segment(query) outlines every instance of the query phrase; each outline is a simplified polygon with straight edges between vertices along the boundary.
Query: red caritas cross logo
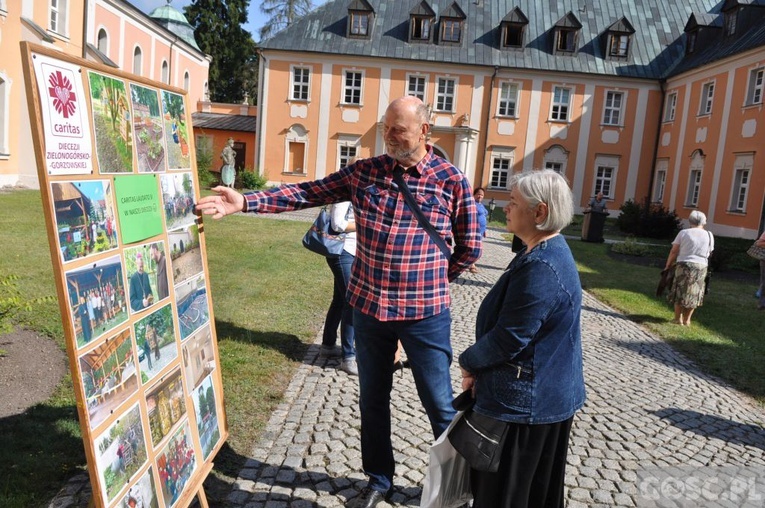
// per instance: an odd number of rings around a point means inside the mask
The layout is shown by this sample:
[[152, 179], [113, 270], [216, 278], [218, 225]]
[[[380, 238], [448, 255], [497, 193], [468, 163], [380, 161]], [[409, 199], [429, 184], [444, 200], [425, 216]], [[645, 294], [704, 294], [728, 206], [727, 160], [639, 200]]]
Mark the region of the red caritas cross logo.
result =
[[76, 109], [76, 97], [72, 87], [70, 80], [62, 75], [61, 71], [57, 71], [49, 76], [49, 84], [52, 85], [48, 88], [50, 96], [53, 98], [53, 103], [54, 107], [58, 113], [63, 114], [64, 118], [68, 118], [73, 115]]

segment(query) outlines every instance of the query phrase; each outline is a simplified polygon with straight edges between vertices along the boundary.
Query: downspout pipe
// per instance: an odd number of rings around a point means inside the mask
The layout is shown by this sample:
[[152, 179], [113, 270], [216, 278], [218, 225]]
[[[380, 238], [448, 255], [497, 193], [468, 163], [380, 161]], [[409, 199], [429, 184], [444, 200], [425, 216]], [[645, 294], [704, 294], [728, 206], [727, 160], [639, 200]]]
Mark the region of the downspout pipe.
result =
[[488, 148], [488, 133], [492, 112], [494, 111], [493, 106], [493, 92], [497, 75], [499, 70], [499, 66], [495, 64], [493, 73], [491, 77], [489, 91], [489, 107], [485, 119], [483, 133], [484, 136], [483, 149], [481, 157], [481, 173], [483, 179], [484, 173], [486, 153]]

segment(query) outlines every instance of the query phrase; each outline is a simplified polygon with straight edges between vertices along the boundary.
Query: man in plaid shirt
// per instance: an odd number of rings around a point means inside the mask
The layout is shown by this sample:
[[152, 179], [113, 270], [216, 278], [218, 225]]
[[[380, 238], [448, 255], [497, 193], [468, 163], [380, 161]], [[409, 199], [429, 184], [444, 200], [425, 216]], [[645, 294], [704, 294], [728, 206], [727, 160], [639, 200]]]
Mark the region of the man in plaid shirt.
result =
[[[444, 431], [454, 416], [449, 368], [452, 358], [450, 335], [451, 322], [449, 283], [481, 257], [481, 242], [476, 209], [469, 183], [464, 174], [447, 161], [435, 155], [425, 140], [430, 129], [427, 107], [416, 97], [403, 97], [393, 101], [386, 111], [383, 125], [387, 154], [358, 161], [320, 180], [281, 186], [275, 189], [242, 195], [226, 187], [213, 188], [217, 195], [202, 198], [197, 205], [198, 210], [217, 219], [235, 212], [275, 213], [351, 200], [356, 215], [357, 249], [347, 296], [352, 307], [359, 371], [362, 460], [370, 483], [347, 506], [371, 508], [390, 495], [395, 465], [391, 440], [390, 396], [393, 374], [393, 360], [399, 339], [407, 354], [420, 398], [436, 437]], [[396, 168], [404, 171], [403, 177], [426, 217], [440, 235], [453, 249], [449, 260], [420, 225], [392, 177]]]

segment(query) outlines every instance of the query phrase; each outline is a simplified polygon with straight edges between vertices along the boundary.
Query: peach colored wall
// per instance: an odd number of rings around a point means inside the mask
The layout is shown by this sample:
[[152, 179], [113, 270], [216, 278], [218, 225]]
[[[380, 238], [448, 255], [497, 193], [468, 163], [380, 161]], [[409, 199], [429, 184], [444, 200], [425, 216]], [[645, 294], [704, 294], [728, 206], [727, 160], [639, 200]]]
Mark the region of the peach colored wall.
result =
[[[7, 94], [5, 98], [6, 118], [0, 118], [4, 123], [0, 131], [4, 133], [4, 139], [0, 143], [5, 145], [3, 150], [8, 154], [0, 156], [0, 187], [20, 183], [30, 186], [37, 186], [37, 175], [36, 160], [31, 138], [31, 128], [28, 111], [26, 90], [19, 43], [24, 40], [36, 43], [41, 43], [39, 36], [21, 23], [22, 2], [18, 0], [8, 0], [6, 3], [7, 13], [0, 16], [0, 77], [5, 83]], [[81, 2], [68, 2], [66, 21], [68, 38], [47, 31], [54, 39], [53, 43], [46, 45], [57, 49], [68, 55], [82, 56], [83, 7]], [[33, 5], [32, 20], [41, 27], [48, 29], [50, 21], [48, 2], [35, 1]]]

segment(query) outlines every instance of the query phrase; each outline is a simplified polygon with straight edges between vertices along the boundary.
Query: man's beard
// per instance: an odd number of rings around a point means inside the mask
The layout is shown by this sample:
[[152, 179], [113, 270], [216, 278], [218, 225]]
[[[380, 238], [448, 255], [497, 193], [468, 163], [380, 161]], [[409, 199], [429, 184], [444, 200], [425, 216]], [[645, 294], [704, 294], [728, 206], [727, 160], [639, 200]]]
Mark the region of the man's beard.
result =
[[393, 147], [388, 147], [389, 155], [390, 155], [399, 162], [404, 161], [410, 161], [413, 156], [416, 152], [418, 148], [414, 148], [410, 150], [404, 150]]

